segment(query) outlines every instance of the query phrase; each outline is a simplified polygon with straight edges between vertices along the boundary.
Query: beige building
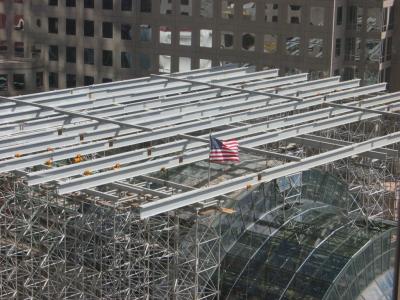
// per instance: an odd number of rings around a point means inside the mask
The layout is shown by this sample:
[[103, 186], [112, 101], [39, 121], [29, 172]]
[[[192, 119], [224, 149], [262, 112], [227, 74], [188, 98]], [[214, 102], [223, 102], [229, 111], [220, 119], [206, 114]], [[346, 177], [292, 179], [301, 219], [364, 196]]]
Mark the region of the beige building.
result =
[[347, 79], [355, 77], [361, 78], [365, 84], [384, 81], [389, 81], [393, 89], [400, 89], [400, 84], [396, 72], [400, 66], [392, 40], [394, 27], [393, 20], [395, 0], [264, 0], [260, 1], [228, 0], [217, 1], [207, 0], [0, 0], [0, 95], [12, 95], [119, 80], [161, 72], [173, 72], [218, 65], [233, 62], [256, 65], [260, 69], [274, 67], [280, 68], [283, 74], [310, 72], [313, 78], [340, 75]]

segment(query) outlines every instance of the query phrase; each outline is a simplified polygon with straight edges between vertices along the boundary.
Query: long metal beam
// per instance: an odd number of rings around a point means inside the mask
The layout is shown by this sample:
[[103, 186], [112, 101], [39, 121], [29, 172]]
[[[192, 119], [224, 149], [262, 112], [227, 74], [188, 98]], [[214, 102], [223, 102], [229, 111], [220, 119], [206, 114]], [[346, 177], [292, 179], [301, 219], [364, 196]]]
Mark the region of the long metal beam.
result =
[[[195, 121], [180, 125], [154, 130], [150, 134], [146, 133], [133, 134], [122, 137], [114, 138], [113, 147], [121, 146], [122, 143], [126, 146], [174, 136], [178, 134], [194, 132], [220, 126], [224, 126], [228, 124], [252, 119], [263, 118], [277, 114], [284, 113], [290, 110], [297, 109], [302, 109], [324, 103], [326, 101], [335, 101], [342, 98], [332, 94], [326, 100], [319, 96], [297, 104], [286, 103], [261, 109], [246, 111], [221, 117], [207, 118], [203, 120]], [[82, 141], [80, 134], [75, 136], [61, 136], [56, 138], [39, 140], [35, 143], [18, 145], [0, 149], [0, 158], [11, 157], [18, 153], [23, 154], [38, 151], [46, 151], [49, 147], [56, 148], [81, 143]], [[352, 91], [348, 91], [343, 97], [349, 97], [352, 95], [364, 94], [367, 92], [374, 92], [382, 90], [382, 85], [378, 84], [373, 86], [358, 88]], [[112, 131], [113, 135], [106, 131], [102, 134], [96, 131], [92, 132], [85, 132], [84, 140], [111, 138], [122, 131]], [[301, 118], [300, 114], [295, 116]], [[127, 141], [127, 143], [122, 142]]]
[[297, 173], [333, 162], [345, 158], [400, 142], [400, 131], [395, 133], [368, 140], [364, 142], [325, 152], [321, 154], [306, 158], [299, 162], [293, 162], [275, 167], [256, 173], [243, 176], [223, 182], [214, 186], [204, 188], [179, 194], [160, 200], [144, 204], [140, 206], [140, 216], [142, 219], [203, 201], [239, 190], [243, 189], [249, 186], [255, 185], [275, 179]]
[[[73, 192], [81, 189], [84, 187], [88, 188], [105, 184], [115, 181], [146, 174], [158, 171], [164, 168], [170, 168], [195, 162], [207, 159], [209, 151], [208, 148], [190, 152], [186, 152], [178, 156], [173, 156], [140, 164], [129, 166], [116, 170], [106, 171], [85, 177], [78, 177], [59, 184], [58, 194], [63, 194]], [[276, 132], [268, 133], [240, 140], [241, 144], [247, 147], [255, 147], [287, 139], [299, 135], [327, 129], [354, 122], [380, 116], [374, 113], [368, 113], [356, 112], [349, 114], [324, 120], [318, 123], [308, 123], [300, 126], [292, 127]], [[325, 115], [318, 111], [322, 119]], [[33, 181], [28, 180], [28, 184], [33, 184]], [[325, 114], [329, 117], [330, 111]], [[400, 103], [397, 104], [400, 108]], [[40, 178], [35, 179], [39, 180]]]
[[[179, 141], [155, 146], [151, 148], [151, 152], [149, 157], [149, 149], [140, 149], [93, 160], [83, 162], [77, 165], [69, 165], [48, 170], [31, 173], [38, 179], [42, 180], [46, 177], [57, 179], [63, 176], [67, 177], [82, 174], [84, 168], [95, 170], [111, 167], [117, 162], [124, 165], [146, 159], [152, 157], [186, 151], [204, 145], [203, 143], [192, 142], [188, 141]], [[230, 129], [215, 133], [214, 135], [219, 138], [237, 138], [248, 135], [252, 135], [267, 130], [272, 130], [277, 129], [283, 126], [291, 126], [319, 119], [321, 116], [321, 111], [312, 111], [301, 115], [303, 119], [299, 120], [298, 115], [272, 120], [267, 122]], [[80, 145], [80, 149], [70, 152], [74, 149], [63, 149], [30, 156], [17, 158], [0, 162], [0, 171], [2, 172], [14, 170], [40, 164], [49, 159], [55, 161], [72, 157], [78, 153], [82, 154], [88, 154], [97, 151], [101, 151], [102, 148], [91, 148], [89, 143], [84, 149]], [[322, 110], [322, 118], [332, 116], [347, 111], [343, 109], [336, 110], [331, 108]], [[400, 92], [397, 98], [392, 99], [393, 95], [385, 95], [374, 98], [377, 102], [380, 98], [384, 104], [385, 99], [400, 100]], [[367, 105], [372, 102], [372, 99], [362, 100], [362, 105]], [[318, 130], [318, 121], [311, 130]], [[326, 126], [325, 119], [322, 124]], [[207, 138], [207, 136], [202, 136], [202, 138]], [[107, 142], [106, 147], [110, 147]]]

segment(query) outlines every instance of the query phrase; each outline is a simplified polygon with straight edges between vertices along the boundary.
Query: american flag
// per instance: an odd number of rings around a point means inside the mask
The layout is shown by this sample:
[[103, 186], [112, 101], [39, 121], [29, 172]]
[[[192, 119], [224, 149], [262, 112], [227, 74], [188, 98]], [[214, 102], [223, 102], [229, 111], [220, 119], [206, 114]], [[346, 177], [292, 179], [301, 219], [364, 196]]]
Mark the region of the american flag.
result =
[[211, 136], [210, 137], [210, 149], [209, 158], [210, 162], [222, 163], [227, 162], [240, 162], [239, 155], [238, 147], [239, 145], [237, 139], [227, 140], [220, 140]]

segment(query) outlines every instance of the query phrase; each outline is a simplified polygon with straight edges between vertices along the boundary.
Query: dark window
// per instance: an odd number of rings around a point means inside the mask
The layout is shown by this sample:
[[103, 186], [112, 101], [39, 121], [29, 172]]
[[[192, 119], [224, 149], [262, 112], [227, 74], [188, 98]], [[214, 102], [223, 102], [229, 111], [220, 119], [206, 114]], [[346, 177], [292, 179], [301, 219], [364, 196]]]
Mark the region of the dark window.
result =
[[121, 0], [121, 10], [124, 11], [131, 11], [132, 9], [132, 0]]
[[113, 64], [113, 52], [110, 50], [103, 50], [102, 60], [103, 66], [112, 66]]
[[112, 79], [108, 78], [102, 78], [102, 83], [105, 83], [112, 82]]
[[341, 55], [341, 39], [339, 38], [336, 39], [335, 52], [335, 56], [338, 57]]
[[6, 74], [0, 74], [0, 91], [7, 91], [8, 89], [8, 75]]
[[76, 0], [66, 0], [66, 7], [75, 7], [76, 5]]
[[91, 85], [95, 84], [94, 83], [94, 77], [92, 76], [84, 76], [84, 86]]
[[57, 6], [58, 4], [58, 0], [49, 0], [48, 3], [48, 5], [53, 6]]
[[112, 11], [113, 7], [113, 0], [103, 0], [102, 3], [102, 8], [105, 9], [111, 9]]
[[69, 88], [76, 87], [76, 75], [74, 74], [66, 74], [66, 87]]
[[113, 23], [109, 22], [103, 22], [102, 25], [102, 34], [103, 38], [113, 38]]
[[0, 29], [4, 29], [6, 27], [6, 23], [7, 17], [5, 14], [1, 13], [0, 14]]
[[14, 44], [14, 48], [15, 56], [20, 57], [24, 57], [24, 43], [22, 42], [15, 42]]
[[86, 20], [84, 20], [84, 35], [87, 36], [93, 37], [94, 35], [94, 21]]
[[84, 0], [84, 8], [94, 8], [94, 0]]
[[76, 48], [74, 47], [66, 47], [66, 62], [69, 63], [76, 63]]
[[132, 65], [132, 55], [130, 53], [126, 52], [121, 52], [121, 68], [130, 68]]
[[52, 88], [58, 88], [58, 73], [50, 72], [49, 73], [48, 79], [49, 85], [49, 87]]
[[52, 61], [58, 61], [59, 56], [58, 55], [58, 46], [54, 45], [50, 45], [49, 48], [49, 60]]
[[337, 25], [342, 25], [343, 17], [343, 6], [342, 8], [341, 6], [337, 8]]
[[131, 32], [131, 25], [127, 24], [121, 24], [121, 39], [124, 40], [130, 40], [132, 39]]
[[152, 5], [151, 0], [141, 0], [140, 3], [140, 10], [141, 12], [145, 12], [150, 13], [152, 10]]
[[43, 72], [36, 72], [36, 87], [39, 88], [43, 87]]
[[88, 48], [84, 48], [84, 64], [86, 64], [93, 65], [94, 63], [94, 49]]
[[56, 18], [48, 18], [48, 32], [51, 33], [58, 33], [58, 19]]
[[21, 90], [25, 89], [25, 74], [14, 74], [13, 77], [13, 86], [15, 90]]
[[66, 34], [69, 35], [75, 35], [76, 33], [76, 23], [75, 19], [66, 19]]

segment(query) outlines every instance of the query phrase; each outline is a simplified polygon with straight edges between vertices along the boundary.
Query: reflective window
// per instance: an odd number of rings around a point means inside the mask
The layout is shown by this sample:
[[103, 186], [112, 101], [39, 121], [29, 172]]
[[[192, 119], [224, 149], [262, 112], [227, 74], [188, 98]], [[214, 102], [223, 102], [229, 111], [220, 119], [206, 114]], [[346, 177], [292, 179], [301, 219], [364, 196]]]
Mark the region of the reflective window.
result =
[[212, 60], [208, 59], [199, 59], [199, 68], [202, 69], [207, 68], [211, 68], [212, 66]]
[[170, 73], [171, 71], [171, 56], [165, 55], [159, 55], [159, 72], [162, 73]]
[[128, 52], [121, 52], [121, 68], [131, 68], [132, 66], [132, 54]]
[[129, 24], [121, 24], [121, 39], [124, 40], [132, 40], [132, 26]]
[[151, 41], [152, 35], [152, 31], [151, 26], [146, 24], [142, 24], [141, 26], [140, 24], [140, 41], [144, 42]]
[[25, 74], [14, 74], [13, 77], [13, 86], [15, 90], [21, 90], [25, 89]]
[[382, 56], [381, 49], [381, 40], [377, 39], [366, 39], [365, 44], [365, 56], [367, 61], [378, 62], [380, 62]]
[[131, 11], [132, 9], [132, 0], [121, 0], [121, 10], [124, 11]]
[[221, 14], [222, 18], [227, 19], [232, 19], [234, 16], [235, 5], [235, 1], [231, 0], [222, 0], [221, 7]]
[[192, 40], [192, 31], [189, 29], [185, 30], [180, 30], [179, 33], [179, 45], [190, 46], [191, 46]]
[[310, 25], [315, 26], [324, 26], [325, 10], [325, 8], [323, 7], [311, 7], [310, 12]]
[[367, 32], [380, 32], [382, 27], [382, 19], [381, 21], [382, 15], [382, 8], [369, 8], [367, 11]]
[[300, 54], [300, 37], [288, 37], [286, 40], [286, 53], [289, 55], [299, 56]]
[[266, 3], [265, 6], [265, 11], [264, 20], [267, 22], [274, 22], [274, 23], [278, 22], [278, 4]]
[[180, 0], [180, 15], [191, 16], [192, 16], [192, 0]]
[[243, 3], [242, 10], [242, 14], [244, 19], [254, 21], [256, 20], [256, 3], [253, 1], [246, 1]]
[[139, 61], [139, 65], [142, 70], [147, 70], [151, 68], [151, 59], [149, 55], [145, 53], [139, 53], [138, 55]]
[[113, 52], [110, 50], [103, 50], [102, 53], [102, 65], [105, 66], [112, 66], [113, 64]]
[[171, 30], [169, 27], [165, 26], [160, 26], [159, 33], [159, 42], [162, 44], [171, 44], [172, 35]]
[[0, 91], [7, 91], [8, 89], [8, 75], [6, 74], [0, 74]]
[[213, 31], [210, 29], [201, 29], [200, 32], [200, 47], [204, 47], [211, 48], [212, 46], [212, 39]]
[[234, 47], [234, 36], [233, 32], [222, 31], [221, 34], [221, 49], [233, 49]]
[[214, 1], [212, 0], [201, 0], [200, 5], [200, 16], [206, 18], [212, 18], [213, 16], [213, 9]]
[[276, 53], [277, 49], [277, 35], [273, 34], [265, 34], [264, 37], [264, 52], [267, 53]]
[[309, 39], [308, 50], [308, 52], [309, 56], [317, 58], [321, 58], [323, 55], [323, 39], [317, 38], [311, 38], [313, 39]]
[[255, 34], [251, 33], [244, 33], [242, 36], [242, 50], [250, 51], [254, 51], [255, 49]]
[[191, 58], [189, 57], [179, 57], [179, 72], [183, 72], [190, 71], [191, 69]]
[[164, 15], [168, 15], [172, 14], [172, 1], [170, 0], [160, 0], [160, 14]]
[[293, 24], [300, 24], [301, 22], [301, 6], [297, 5], [289, 5], [288, 8], [288, 17], [287, 22]]

